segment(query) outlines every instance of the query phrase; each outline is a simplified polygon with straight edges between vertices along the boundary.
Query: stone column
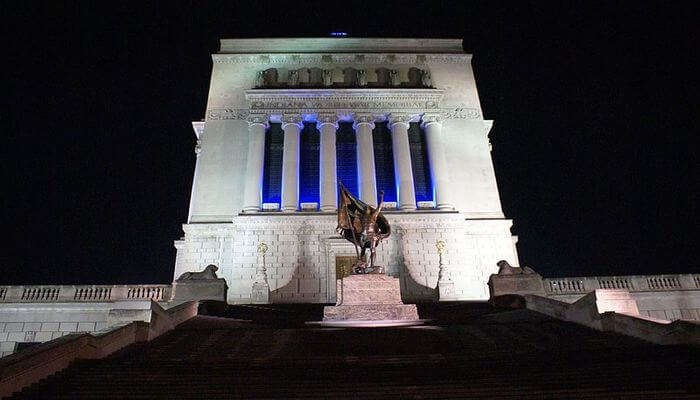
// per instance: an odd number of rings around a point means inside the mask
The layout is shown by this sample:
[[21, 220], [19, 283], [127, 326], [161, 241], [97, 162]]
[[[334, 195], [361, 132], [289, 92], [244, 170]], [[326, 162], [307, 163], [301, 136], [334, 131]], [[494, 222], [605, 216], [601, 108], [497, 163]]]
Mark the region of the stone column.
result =
[[424, 114], [422, 122], [422, 126], [425, 132], [430, 171], [434, 193], [436, 208], [444, 210], [453, 210], [454, 206], [449, 195], [449, 173], [444, 151], [442, 132], [442, 125], [437, 114]]
[[320, 157], [319, 180], [320, 210], [323, 212], [334, 212], [337, 208], [337, 176], [336, 153], [336, 134], [338, 127], [336, 114], [322, 114], [318, 116], [318, 128], [320, 132]]
[[263, 174], [264, 157], [265, 137], [265, 133], [268, 127], [267, 117], [252, 117], [249, 121], [249, 140], [243, 202], [243, 212], [246, 213], [259, 211], [261, 207], [261, 193]]
[[372, 114], [356, 114], [355, 119], [354, 128], [356, 132], [357, 160], [357, 166], [359, 181], [359, 193], [362, 201], [372, 206], [377, 206], [377, 196], [375, 166], [373, 139], [372, 132], [375, 126]]
[[392, 132], [392, 137], [393, 157], [395, 172], [395, 179], [398, 184], [398, 196], [399, 208], [402, 210], [416, 210], [415, 192], [412, 169], [410, 149], [408, 137], [408, 132], [410, 117], [406, 115], [391, 115], [389, 119], [389, 125]]
[[300, 115], [284, 115], [282, 119], [282, 128], [284, 131], [284, 144], [282, 166], [281, 203], [281, 210], [284, 212], [293, 212], [298, 209], [299, 199], [299, 165], [300, 143], [300, 133], [302, 125]]

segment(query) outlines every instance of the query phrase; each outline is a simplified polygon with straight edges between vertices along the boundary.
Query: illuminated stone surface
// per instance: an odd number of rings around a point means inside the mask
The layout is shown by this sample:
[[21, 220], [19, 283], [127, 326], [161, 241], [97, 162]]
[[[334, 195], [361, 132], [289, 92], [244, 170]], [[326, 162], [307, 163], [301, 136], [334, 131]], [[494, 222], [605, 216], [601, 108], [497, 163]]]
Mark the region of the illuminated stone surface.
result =
[[[263, 39], [223, 40], [219, 54], [215, 54], [204, 126], [198, 125], [200, 142], [188, 220], [183, 227], [185, 237], [174, 244], [177, 249], [175, 276], [215, 263], [229, 286], [229, 303], [250, 303], [255, 265], [255, 248], [262, 240], [268, 244], [269, 302], [333, 303], [336, 299], [335, 273], [322, 242], [335, 236], [337, 191], [336, 131], [339, 122], [355, 122], [358, 197], [375, 205], [377, 188], [372, 129], [376, 123], [388, 124], [393, 160], [397, 212], [388, 214], [394, 233], [377, 252], [389, 275], [399, 278], [402, 298], [406, 301], [437, 301], [438, 258], [433, 246], [437, 239], [448, 243], [444, 258], [454, 284], [454, 300], [488, 299], [487, 280], [500, 259], [519, 265], [509, 220], [504, 218], [494, 176], [487, 135], [492, 122], [483, 119], [471, 65], [471, 56], [462, 53], [460, 40], [339, 38], [335, 39]], [[269, 209], [261, 193], [265, 155], [263, 142], [268, 123], [281, 123], [284, 130], [283, 172], [279, 213]], [[310, 199], [300, 192], [299, 122], [315, 123], [320, 135], [318, 199]], [[431, 171], [412, 171], [412, 149], [407, 136], [410, 124], [421, 122]], [[432, 178], [433, 201], [421, 201], [417, 208], [414, 172]], [[300, 202], [318, 202], [318, 216], [301, 209]], [[351, 249], [338, 256], [353, 254]]]

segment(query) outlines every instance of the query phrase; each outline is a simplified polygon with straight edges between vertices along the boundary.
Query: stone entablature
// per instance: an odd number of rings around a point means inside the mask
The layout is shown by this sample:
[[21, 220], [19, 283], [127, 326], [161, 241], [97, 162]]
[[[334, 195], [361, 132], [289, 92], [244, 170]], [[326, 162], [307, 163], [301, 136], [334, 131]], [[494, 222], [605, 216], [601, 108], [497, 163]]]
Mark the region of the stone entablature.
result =
[[341, 114], [364, 112], [388, 113], [393, 112], [405, 113], [412, 111], [422, 113], [439, 109], [443, 91], [434, 89], [272, 89], [254, 89], [244, 91], [251, 113], [303, 113], [303, 114], [332, 111]]
[[313, 53], [349, 53], [353, 54], [362, 53], [455, 53], [459, 54], [463, 52], [461, 39], [394, 38], [356, 38], [345, 37], [341, 38], [281, 38], [259, 39], [254, 38], [244, 39], [221, 39], [220, 53], [233, 54], [261, 53], [302, 53], [306, 54]]
[[459, 64], [471, 62], [472, 56], [468, 54], [381, 54], [372, 53], [322, 54], [304, 54], [298, 53], [276, 54], [212, 54], [214, 63], [227, 63], [260, 65], [281, 64], [316, 65], [321, 66], [326, 65], [369, 65], [373, 66], [390, 65], [414, 65], [418, 66], [433, 63]]

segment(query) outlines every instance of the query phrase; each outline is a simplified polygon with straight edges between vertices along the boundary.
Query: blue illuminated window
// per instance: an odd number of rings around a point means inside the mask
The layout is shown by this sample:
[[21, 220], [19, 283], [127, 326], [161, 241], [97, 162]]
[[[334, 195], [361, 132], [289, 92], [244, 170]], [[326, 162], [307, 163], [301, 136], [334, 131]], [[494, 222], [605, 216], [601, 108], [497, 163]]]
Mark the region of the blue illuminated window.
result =
[[340, 122], [336, 137], [337, 177], [349, 191], [351, 193], [358, 197], [358, 184], [356, 154], [356, 144], [355, 133], [351, 122]]
[[265, 149], [263, 174], [262, 195], [263, 203], [281, 203], [282, 162], [284, 142], [284, 134], [280, 123], [271, 123], [265, 138]]
[[427, 146], [425, 142], [425, 133], [420, 127], [419, 123], [411, 123], [408, 133], [415, 190], [416, 201], [433, 201], [433, 192], [430, 174], [430, 168], [427, 151]]
[[373, 131], [374, 156], [375, 160], [375, 170], [377, 189], [377, 201], [379, 201], [379, 193], [384, 190], [384, 201], [389, 202], [393, 202], [397, 201], [396, 185], [395, 178], [393, 156], [391, 133], [386, 122], [377, 122]]
[[300, 203], [305, 202], [319, 202], [319, 143], [320, 135], [315, 122], [309, 123], [304, 122], [304, 127], [301, 132], [299, 176], [300, 180], [299, 188], [300, 190]]

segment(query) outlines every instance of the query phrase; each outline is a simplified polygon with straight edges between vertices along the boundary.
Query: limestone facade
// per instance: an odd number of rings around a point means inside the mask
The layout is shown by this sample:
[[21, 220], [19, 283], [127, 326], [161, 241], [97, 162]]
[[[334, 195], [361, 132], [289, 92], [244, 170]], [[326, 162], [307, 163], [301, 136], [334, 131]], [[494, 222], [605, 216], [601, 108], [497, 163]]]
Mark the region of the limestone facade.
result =
[[[266, 243], [268, 247], [265, 261], [271, 302], [336, 303], [336, 256], [355, 256], [354, 246], [336, 237], [336, 214], [298, 213], [281, 215], [249, 215], [238, 217], [230, 224], [185, 224], [185, 238], [176, 242], [177, 254], [175, 277], [191, 269], [193, 265], [219, 265], [218, 275], [228, 280], [228, 303], [250, 303], [251, 290], [261, 258], [257, 252], [258, 243]], [[444, 241], [446, 246], [443, 256], [444, 273], [449, 274], [455, 286], [454, 300], [486, 300], [489, 296], [487, 284], [488, 277], [497, 271], [496, 262], [504, 258], [515, 264], [517, 258], [509, 229], [511, 224], [510, 220], [466, 220], [458, 213], [418, 212], [409, 213], [395, 212], [385, 214], [393, 228], [393, 234], [381, 244], [377, 252], [377, 262], [385, 268], [388, 275], [400, 278], [402, 299], [408, 301], [437, 301], [437, 281], [440, 267], [436, 241]]]
[[[468, 54], [463, 53], [460, 40], [372, 39], [336, 39], [262, 39], [222, 40], [220, 53], [213, 55], [213, 69], [205, 120], [194, 125], [198, 139], [197, 158], [189, 215], [182, 239], [175, 242], [177, 256], [174, 276], [215, 264], [228, 285], [228, 302], [251, 303], [251, 290], [260, 258], [255, 250], [261, 242], [269, 246], [265, 264], [270, 290], [269, 302], [335, 302], [335, 257], [355, 254], [352, 246], [330, 245], [335, 239], [337, 193], [336, 131], [340, 122], [354, 122], [358, 197], [370, 204], [378, 203], [373, 132], [376, 123], [385, 122], [390, 130], [397, 199], [387, 213], [394, 232], [377, 253], [388, 274], [400, 278], [404, 301], [437, 301], [438, 256], [435, 243], [442, 239], [447, 245], [442, 265], [454, 282], [454, 300], [488, 299], [487, 281], [500, 259], [519, 264], [509, 221], [502, 213], [487, 136], [493, 121], [484, 121]], [[319, 134], [318, 203], [300, 202], [300, 132], [303, 122], [316, 124]], [[265, 203], [261, 194], [266, 155], [265, 139], [271, 123], [280, 123], [283, 131], [280, 203]], [[432, 190], [432, 201], [417, 201], [414, 180], [413, 157], [408, 138], [409, 124], [420, 123], [426, 147]]]

